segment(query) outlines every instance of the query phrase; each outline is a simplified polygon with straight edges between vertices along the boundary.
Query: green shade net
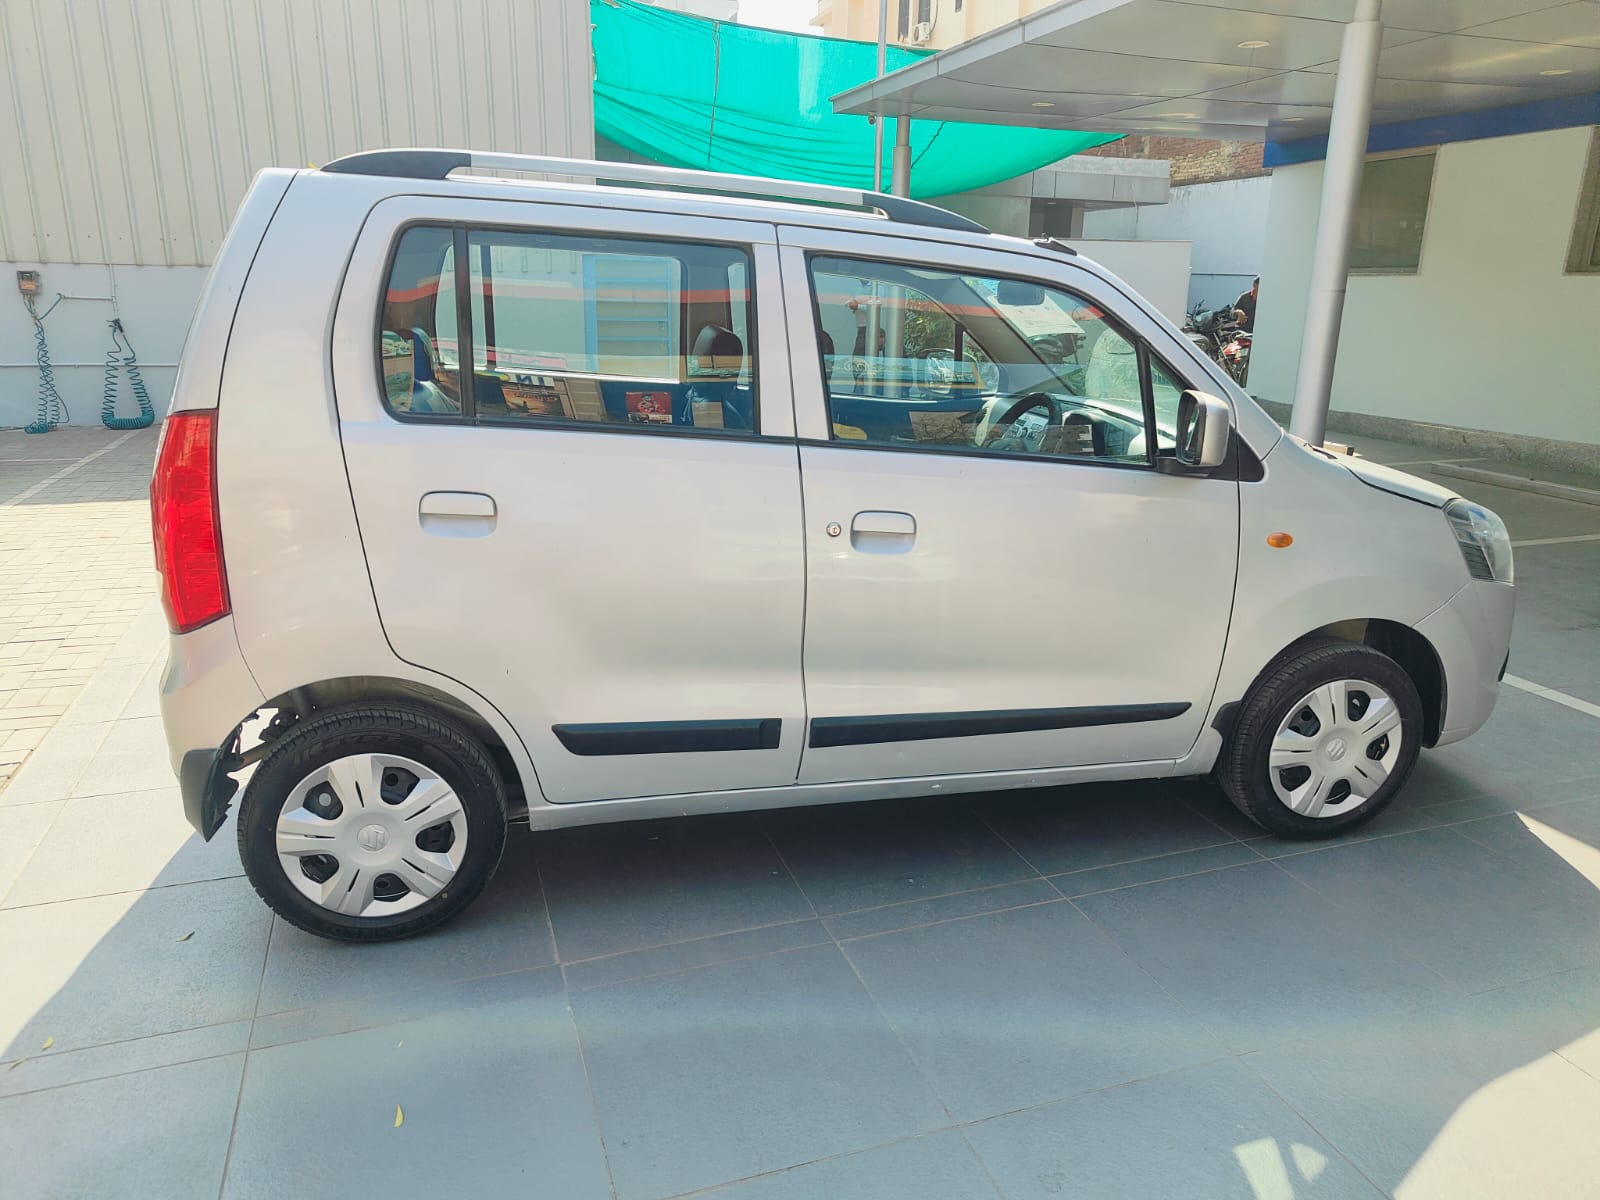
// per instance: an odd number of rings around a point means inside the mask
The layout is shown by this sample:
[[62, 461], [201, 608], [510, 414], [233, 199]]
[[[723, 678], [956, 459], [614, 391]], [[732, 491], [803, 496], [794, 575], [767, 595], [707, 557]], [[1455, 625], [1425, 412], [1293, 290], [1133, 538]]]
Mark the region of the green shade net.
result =
[[[866, 117], [834, 114], [830, 98], [875, 78], [877, 45], [772, 31], [691, 17], [624, 0], [591, 0], [596, 133], [641, 157], [669, 165], [877, 190], [872, 179], [874, 131]], [[911, 195], [918, 197], [942, 196], [982, 187], [1032, 171], [1121, 135], [918, 120], [911, 125]], [[924, 58], [926, 54], [890, 46], [885, 70], [892, 71]], [[892, 124], [885, 131], [884, 173], [886, 183], [894, 134]]]

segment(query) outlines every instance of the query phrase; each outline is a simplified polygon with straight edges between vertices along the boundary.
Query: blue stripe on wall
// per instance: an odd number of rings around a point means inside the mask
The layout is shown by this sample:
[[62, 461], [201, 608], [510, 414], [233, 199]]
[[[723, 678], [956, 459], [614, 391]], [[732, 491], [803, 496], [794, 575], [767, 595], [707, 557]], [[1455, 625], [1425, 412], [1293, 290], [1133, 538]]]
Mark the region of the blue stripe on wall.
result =
[[[1367, 147], [1369, 153], [1375, 153], [1580, 126], [1600, 124], [1600, 92], [1467, 113], [1451, 114], [1371, 127]], [[1327, 136], [1286, 141], [1267, 141], [1262, 162], [1269, 168], [1323, 160], [1327, 152]]]

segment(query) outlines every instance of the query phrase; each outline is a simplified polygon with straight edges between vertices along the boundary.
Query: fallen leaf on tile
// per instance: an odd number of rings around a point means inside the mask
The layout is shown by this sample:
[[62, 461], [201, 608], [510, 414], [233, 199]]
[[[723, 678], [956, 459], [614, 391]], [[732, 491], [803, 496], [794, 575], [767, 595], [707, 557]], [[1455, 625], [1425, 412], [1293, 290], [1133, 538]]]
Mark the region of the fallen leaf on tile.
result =
[[397, 1048], [403, 1047], [404, 1041], [402, 1038], [397, 1044]]
[[394, 1125], [395, 1129], [401, 1127], [404, 1121], [404, 1115], [401, 1106], [397, 1104]]
[[194, 935], [194, 931], [191, 931], [175, 939], [180, 943], [189, 941]]
[[14, 1070], [23, 1064], [27, 1060], [24, 1058], [19, 1058], [8, 1065], [7, 1070], [8, 1072]]
[[48, 1050], [53, 1046], [54, 1042], [53, 1036], [49, 1036], [44, 1041], [41, 1048], [43, 1050]]

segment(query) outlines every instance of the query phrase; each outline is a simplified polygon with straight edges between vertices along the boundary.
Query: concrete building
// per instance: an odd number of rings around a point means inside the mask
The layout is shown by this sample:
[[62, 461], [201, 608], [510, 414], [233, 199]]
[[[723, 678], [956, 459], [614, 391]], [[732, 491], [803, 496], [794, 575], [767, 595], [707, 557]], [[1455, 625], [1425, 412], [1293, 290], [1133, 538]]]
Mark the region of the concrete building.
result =
[[181, 5], [172, 0], [106, 0], [93, 6], [37, 0], [0, 0], [0, 177], [0, 287], [11, 299], [0, 298], [0, 427], [24, 426], [36, 416], [38, 375], [34, 324], [16, 289], [16, 270], [40, 272], [39, 312], [64, 297], [43, 324], [57, 383], [75, 424], [98, 422], [109, 318], [120, 313], [158, 410], [164, 406], [185, 331], [204, 273], [253, 174], [262, 167], [317, 164], [357, 150], [396, 145], [470, 145], [518, 152], [590, 156], [594, 143], [587, 11], [567, 0], [433, 0], [422, 6], [358, 0], [339, 4], [234, 0], [224, 4]]
[[[1050, 6], [1056, 0], [889, 0], [889, 40], [895, 44], [941, 51]], [[821, 0], [811, 24], [827, 36], [860, 41], [876, 41], [878, 34], [879, 0]]]
[[[1593, 146], [1600, 115], [1600, 4], [1499, 0], [1444, 4], [1431, 0], [1310, 0], [1289, 9], [1273, 0], [1066, 0], [835, 98], [837, 112], [905, 111], [913, 119], [965, 120], [1265, 143], [1263, 164], [1274, 171], [1262, 245], [1262, 293], [1250, 387], [1320, 440], [1322, 426], [1392, 436], [1600, 470], [1600, 260], [1600, 169]], [[1158, 209], [1137, 214], [1146, 237]], [[1091, 214], [1090, 229], [1112, 219]]]

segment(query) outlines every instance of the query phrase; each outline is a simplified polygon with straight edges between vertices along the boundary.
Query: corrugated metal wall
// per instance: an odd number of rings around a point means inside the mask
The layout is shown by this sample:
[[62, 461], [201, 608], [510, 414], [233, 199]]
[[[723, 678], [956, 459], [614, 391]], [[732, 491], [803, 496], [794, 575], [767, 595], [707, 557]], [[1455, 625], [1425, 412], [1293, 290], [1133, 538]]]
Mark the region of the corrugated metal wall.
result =
[[356, 150], [392, 146], [451, 146], [589, 157], [592, 149], [592, 77], [587, 6], [582, 0], [0, 0], [0, 260], [163, 265], [208, 264], [253, 173], [262, 167], [315, 165]]

